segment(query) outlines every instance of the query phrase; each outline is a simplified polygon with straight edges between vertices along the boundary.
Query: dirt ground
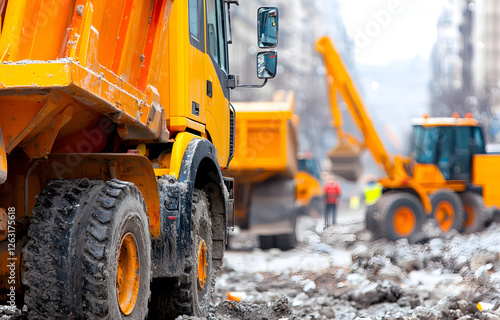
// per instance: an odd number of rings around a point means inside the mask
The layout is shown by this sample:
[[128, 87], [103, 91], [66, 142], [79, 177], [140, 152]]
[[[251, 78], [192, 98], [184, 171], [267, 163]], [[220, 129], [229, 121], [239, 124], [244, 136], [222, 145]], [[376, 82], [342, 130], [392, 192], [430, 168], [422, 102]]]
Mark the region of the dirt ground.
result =
[[[250, 235], [242, 233], [232, 240], [232, 245], [240, 250], [230, 250], [226, 253], [224, 267], [218, 279], [212, 312], [209, 319], [381, 319], [387, 320], [412, 319], [479, 319], [500, 320], [500, 284], [499, 243], [500, 223], [493, 223], [483, 232], [470, 235], [459, 235], [454, 232], [442, 236], [430, 220], [425, 226], [425, 236], [420, 243], [410, 245], [405, 239], [390, 243], [383, 239], [372, 241], [370, 233], [364, 229], [364, 221], [358, 219], [339, 219], [340, 223], [323, 230], [309, 221], [304, 222], [311, 229], [303, 232], [303, 240], [297, 249], [285, 252], [275, 249], [264, 251], [255, 248], [257, 241]], [[240, 303], [224, 301], [229, 291], [244, 297]]]
[[[230, 250], [226, 251], [224, 265], [218, 277], [211, 310], [208, 319], [289, 320], [316, 319], [382, 319], [386, 320], [419, 319], [477, 319], [500, 320], [500, 285], [499, 242], [500, 222], [495, 222], [483, 232], [469, 235], [459, 235], [454, 232], [442, 236], [430, 222], [425, 225], [425, 238], [419, 243], [410, 245], [405, 239], [393, 243], [382, 239], [372, 241], [369, 232], [365, 230], [361, 212], [344, 211], [340, 216], [337, 224], [323, 230], [320, 220], [308, 219], [301, 221], [301, 242], [296, 249], [283, 252], [277, 249], [263, 251], [257, 248], [257, 239], [250, 234], [241, 232], [232, 238]], [[0, 320], [23, 318], [20, 312], [13, 316], [0, 307]], [[229, 291], [244, 298], [239, 302], [225, 301]], [[177, 319], [202, 320], [194, 317], [182, 316]]]

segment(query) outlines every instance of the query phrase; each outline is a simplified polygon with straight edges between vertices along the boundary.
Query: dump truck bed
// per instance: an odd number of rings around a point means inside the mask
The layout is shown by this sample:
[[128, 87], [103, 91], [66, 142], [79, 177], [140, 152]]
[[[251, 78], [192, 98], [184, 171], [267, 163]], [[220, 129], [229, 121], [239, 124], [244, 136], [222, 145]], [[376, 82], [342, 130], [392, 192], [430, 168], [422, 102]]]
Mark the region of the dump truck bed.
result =
[[261, 182], [271, 177], [276, 176], [293, 179], [297, 171], [297, 119], [293, 112], [293, 103], [290, 97], [287, 102], [271, 102], [237, 103], [233, 104], [236, 110], [236, 130], [235, 134], [236, 142], [235, 154], [228, 171], [229, 175], [237, 179], [239, 183], [248, 183]]
[[[17, 147], [21, 147], [31, 160], [45, 157], [50, 153], [97, 153], [105, 148], [95, 140], [81, 135], [83, 131], [89, 133], [96, 129], [111, 132], [99, 127], [103, 119], [110, 119], [110, 124], [117, 127], [117, 132], [123, 140], [168, 142], [169, 136], [166, 121], [169, 96], [166, 89], [168, 78], [160, 76], [161, 71], [169, 67], [153, 57], [167, 57], [167, 36], [158, 37], [159, 31], [167, 26], [172, 1], [142, 2], [140, 8], [133, 8], [120, 1], [93, 4], [81, 1], [43, 1], [17, 0], [0, 2], [0, 12], [4, 13], [0, 38], [0, 137], [3, 143], [0, 149], [0, 159], [4, 159]], [[0, 183], [4, 182], [7, 164], [0, 160]], [[86, 139], [85, 147], [75, 143]], [[160, 92], [164, 101], [160, 102]], [[139, 27], [146, 24], [148, 28]]]

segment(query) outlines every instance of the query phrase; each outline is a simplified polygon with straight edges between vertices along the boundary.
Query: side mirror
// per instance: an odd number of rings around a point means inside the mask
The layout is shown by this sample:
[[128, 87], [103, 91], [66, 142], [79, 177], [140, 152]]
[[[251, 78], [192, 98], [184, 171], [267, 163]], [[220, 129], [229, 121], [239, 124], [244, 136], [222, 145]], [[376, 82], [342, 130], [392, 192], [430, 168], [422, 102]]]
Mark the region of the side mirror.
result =
[[266, 52], [262, 52], [258, 53], [257, 58], [257, 77], [260, 79], [271, 79], [275, 77], [277, 69], [277, 51], [268, 51]]
[[258, 9], [258, 44], [259, 48], [273, 48], [277, 46], [278, 42], [278, 7], [262, 7]]

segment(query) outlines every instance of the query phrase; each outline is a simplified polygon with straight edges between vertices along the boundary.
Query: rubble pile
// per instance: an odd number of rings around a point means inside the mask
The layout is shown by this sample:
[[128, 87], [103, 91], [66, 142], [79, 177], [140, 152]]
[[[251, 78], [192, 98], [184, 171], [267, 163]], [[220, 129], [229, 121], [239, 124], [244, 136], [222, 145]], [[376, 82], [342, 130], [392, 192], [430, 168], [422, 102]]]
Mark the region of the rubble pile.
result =
[[[443, 236], [431, 229], [419, 243], [411, 244], [405, 239], [393, 242], [382, 239], [372, 241], [369, 234], [361, 224], [335, 225], [319, 233], [309, 231], [303, 243], [295, 250], [283, 252], [276, 250], [263, 251], [256, 249], [251, 252], [228, 252], [224, 269], [218, 281], [213, 319], [224, 319], [219, 310], [228, 291], [238, 291], [243, 294], [242, 304], [259, 306], [271, 311], [263, 317], [247, 318], [252, 319], [378, 319], [386, 320], [413, 319], [433, 319], [437, 320], [458, 319], [500, 319], [500, 284], [499, 243], [500, 225], [494, 223], [483, 232], [469, 235], [460, 235], [454, 231]], [[272, 305], [277, 301], [283, 301], [286, 296], [289, 306], [293, 313], [285, 317], [272, 315]], [[234, 319], [247, 319], [244, 317], [234, 317]]]
[[[266, 320], [326, 320], [330, 319], [383, 320], [445, 320], [460, 319], [500, 320], [500, 284], [499, 241], [500, 225], [494, 223], [481, 233], [463, 235], [453, 232], [443, 235], [431, 230], [418, 243], [410, 244], [404, 239], [395, 242], [379, 239], [374, 241], [361, 223], [334, 225], [323, 231], [309, 230], [304, 233], [303, 241], [296, 249], [288, 251], [255, 249], [256, 240], [247, 234], [233, 242], [239, 250], [227, 250], [225, 257], [224, 266], [218, 278], [210, 313], [207, 318], [180, 316], [177, 320], [227, 320], [231, 319]], [[5, 308], [0, 308], [0, 320], [25, 319], [25, 310], [13, 312]], [[232, 296], [241, 298], [240, 302], [227, 300], [229, 292]]]

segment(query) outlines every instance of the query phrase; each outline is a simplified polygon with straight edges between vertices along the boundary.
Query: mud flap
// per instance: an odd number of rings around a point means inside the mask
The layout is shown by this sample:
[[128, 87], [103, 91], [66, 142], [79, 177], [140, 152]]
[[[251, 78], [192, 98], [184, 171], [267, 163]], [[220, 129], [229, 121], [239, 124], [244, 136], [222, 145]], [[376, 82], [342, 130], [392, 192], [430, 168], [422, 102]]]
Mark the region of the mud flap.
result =
[[[235, 220], [235, 215], [234, 192], [234, 180], [233, 178], [223, 177], [223, 181], [228, 194], [224, 193], [226, 209], [226, 227], [228, 231], [232, 231], [234, 230]], [[227, 241], [227, 237], [228, 233], [226, 233], [226, 239]]]
[[295, 195], [296, 189], [294, 180], [279, 178], [272, 178], [255, 186], [251, 197], [251, 201], [249, 210], [250, 218], [250, 229], [252, 233], [261, 235], [291, 234], [295, 232], [296, 215], [298, 214], [295, 202]]
[[4, 184], [7, 179], [7, 164], [6, 151], [3, 140], [2, 131], [0, 127], [0, 184]]

